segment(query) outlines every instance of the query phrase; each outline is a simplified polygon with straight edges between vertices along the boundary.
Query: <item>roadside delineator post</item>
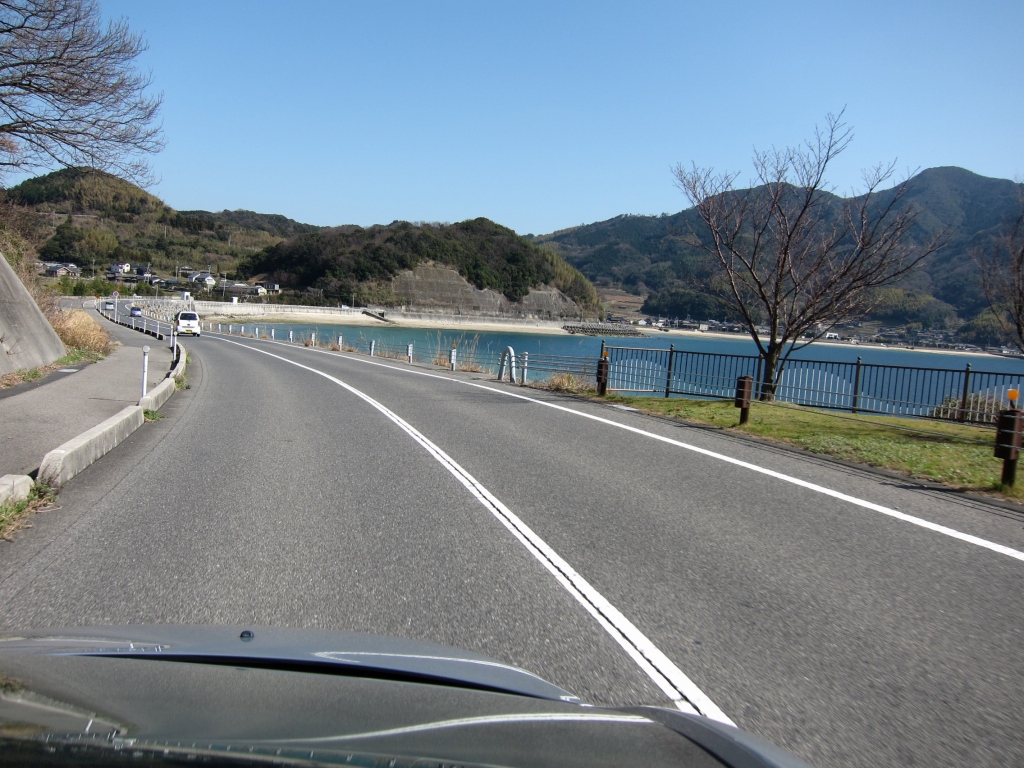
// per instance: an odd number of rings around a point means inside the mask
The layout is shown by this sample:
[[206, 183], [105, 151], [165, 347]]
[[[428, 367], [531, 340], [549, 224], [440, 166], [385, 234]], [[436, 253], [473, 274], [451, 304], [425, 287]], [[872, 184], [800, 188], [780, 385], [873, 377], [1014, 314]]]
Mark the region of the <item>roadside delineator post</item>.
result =
[[606, 396], [607, 392], [609, 373], [609, 364], [608, 351], [606, 348], [605, 341], [602, 340], [601, 355], [597, 364], [596, 378], [598, 395], [602, 397]]
[[376, 343], [375, 340], [371, 340], [370, 345], [369, 352], [370, 356], [374, 356], [375, 354], [375, 347]]
[[293, 341], [293, 331], [289, 330], [289, 334], [288, 337], [289, 343], [292, 343]]
[[528, 359], [528, 352], [523, 352], [522, 355], [521, 378], [520, 385], [524, 387], [527, 383]]
[[451, 349], [449, 353], [449, 359], [451, 370], [453, 373], [456, 369], [457, 353], [456, 348], [456, 344], [453, 343]]
[[1022, 426], [1024, 426], [1024, 411], [1017, 408], [1018, 391], [1012, 389], [1007, 393], [1012, 407], [1000, 412], [997, 421], [997, 427], [994, 456], [1003, 460], [1001, 483], [1006, 486], [1012, 487], [1015, 482], [1016, 466], [1022, 442]]
[[409, 343], [407, 346], [407, 353], [408, 363], [412, 365], [413, 359], [413, 343]]
[[142, 398], [146, 397], [147, 392], [148, 372], [148, 367], [150, 347], [147, 345], [142, 347], [143, 357], [142, 388]]
[[753, 392], [753, 377], [749, 375], [738, 377], [734, 403], [735, 407], [741, 408], [739, 425], [747, 424], [749, 416], [750, 404]]

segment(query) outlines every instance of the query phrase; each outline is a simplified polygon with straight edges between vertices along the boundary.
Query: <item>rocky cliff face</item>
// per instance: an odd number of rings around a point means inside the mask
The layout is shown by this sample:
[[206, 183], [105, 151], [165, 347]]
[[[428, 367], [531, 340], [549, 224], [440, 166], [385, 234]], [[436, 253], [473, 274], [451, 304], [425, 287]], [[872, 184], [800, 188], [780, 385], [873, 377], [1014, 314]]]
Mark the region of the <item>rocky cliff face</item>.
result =
[[558, 290], [552, 287], [533, 289], [519, 302], [511, 302], [504, 295], [492, 290], [480, 290], [471, 285], [453, 269], [434, 265], [420, 265], [416, 269], [400, 273], [392, 281], [393, 290], [398, 296], [405, 297], [411, 307], [415, 308], [503, 314], [519, 314], [543, 317], [576, 316], [579, 311], [575, 303]]

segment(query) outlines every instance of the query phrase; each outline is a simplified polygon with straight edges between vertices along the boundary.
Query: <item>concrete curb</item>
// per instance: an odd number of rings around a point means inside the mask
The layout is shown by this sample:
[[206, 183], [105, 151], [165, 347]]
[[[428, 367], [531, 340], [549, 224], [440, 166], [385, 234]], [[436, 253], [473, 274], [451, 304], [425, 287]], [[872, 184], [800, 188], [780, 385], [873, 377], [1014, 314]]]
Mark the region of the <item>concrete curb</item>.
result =
[[155, 387], [144, 397], [140, 399], [139, 406], [146, 410], [157, 410], [169, 399], [176, 389], [176, 379], [186, 371], [187, 350], [179, 342], [178, 347], [178, 362], [168, 374], [164, 381]]
[[158, 410], [171, 396], [175, 390], [175, 383], [174, 378], [169, 377], [151, 390], [146, 396], [141, 398], [138, 405], [145, 410]]
[[23, 500], [27, 498], [34, 484], [32, 478], [26, 475], [19, 475], [10, 474], [0, 477], [0, 505], [9, 501], [16, 502]]
[[143, 409], [137, 405], [128, 407], [91, 429], [68, 441], [45, 455], [38, 471], [38, 481], [60, 487], [115, 447], [144, 423]]

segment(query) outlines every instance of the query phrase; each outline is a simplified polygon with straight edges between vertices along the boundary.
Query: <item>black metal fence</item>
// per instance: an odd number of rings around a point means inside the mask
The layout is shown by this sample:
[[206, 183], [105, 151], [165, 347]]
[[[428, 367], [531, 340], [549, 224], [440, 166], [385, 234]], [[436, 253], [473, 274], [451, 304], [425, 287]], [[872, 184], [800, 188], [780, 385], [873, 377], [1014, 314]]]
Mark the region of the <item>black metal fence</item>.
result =
[[[969, 363], [962, 369], [947, 369], [867, 364], [859, 358], [855, 363], [800, 359], [787, 361], [776, 380], [775, 400], [820, 408], [990, 424], [1000, 409], [1006, 407], [1008, 390], [1024, 388], [1024, 374], [974, 370]], [[759, 356], [752, 356], [608, 346], [605, 350], [609, 359], [608, 391], [728, 398], [734, 397], [737, 377], [747, 375], [754, 377], [757, 396], [765, 361]]]
[[[836, 410], [948, 420], [991, 425], [1000, 409], [1006, 407], [1009, 389], [1024, 390], [1024, 370], [1021, 374], [976, 370], [969, 364], [961, 369], [949, 369], [872, 364], [855, 362], [790, 359], [776, 378], [776, 401]], [[757, 398], [765, 361], [759, 355], [738, 355], [667, 349], [603, 346], [609, 360], [608, 391], [733, 399], [738, 377], [753, 376]], [[535, 382], [562, 373], [593, 382], [597, 371], [597, 358], [520, 353], [516, 357], [517, 380]], [[411, 345], [306, 333], [285, 338], [301, 344], [347, 349], [394, 359], [408, 359]], [[456, 370], [498, 373], [504, 351], [478, 350], [475, 344], [461, 344], [456, 351]], [[451, 348], [435, 344], [417, 344], [412, 349], [411, 361], [448, 367]], [[215, 330], [267, 337], [266, 327], [219, 324]]]

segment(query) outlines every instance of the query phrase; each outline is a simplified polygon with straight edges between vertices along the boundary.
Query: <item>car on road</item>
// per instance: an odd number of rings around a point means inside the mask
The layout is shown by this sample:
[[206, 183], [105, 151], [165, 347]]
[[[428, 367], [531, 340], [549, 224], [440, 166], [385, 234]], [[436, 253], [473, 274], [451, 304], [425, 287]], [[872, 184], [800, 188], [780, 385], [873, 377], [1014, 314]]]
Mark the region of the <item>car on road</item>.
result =
[[143, 313], [141, 308], [136, 306], [130, 307], [130, 317], [141, 317]]
[[199, 337], [201, 334], [201, 328], [198, 314], [193, 311], [180, 311], [175, 318], [175, 334], [180, 335], [184, 334], [193, 335]]
[[111, 301], [106, 301], [103, 306], [105, 311], [115, 311], [115, 303]]
[[731, 726], [676, 710], [643, 706], [609, 708], [586, 705], [570, 693], [526, 671], [472, 652], [402, 638], [320, 630], [247, 627], [168, 625], [55, 629], [0, 634], [0, 763], [13, 766], [198, 765], [210, 767], [361, 765], [403, 768], [442, 764], [468, 766], [579, 766], [635, 764], [694, 767], [807, 768], [802, 761], [759, 738]]

